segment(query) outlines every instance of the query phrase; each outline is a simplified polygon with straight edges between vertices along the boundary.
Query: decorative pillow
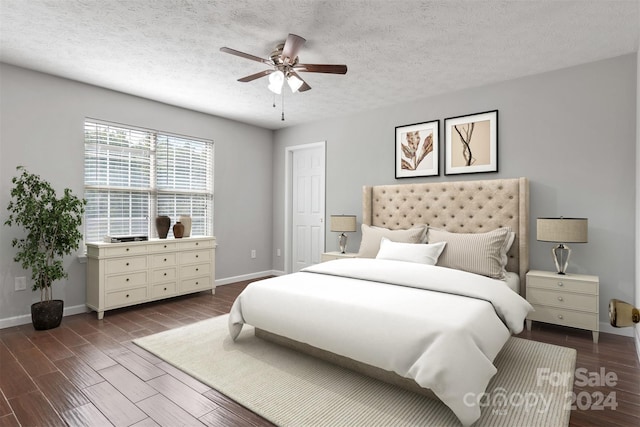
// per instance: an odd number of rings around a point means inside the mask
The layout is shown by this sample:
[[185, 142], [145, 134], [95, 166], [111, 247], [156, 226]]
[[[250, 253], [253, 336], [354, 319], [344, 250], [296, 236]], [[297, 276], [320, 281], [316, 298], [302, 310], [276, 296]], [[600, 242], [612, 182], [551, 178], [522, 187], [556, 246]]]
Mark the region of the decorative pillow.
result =
[[447, 242], [440, 242], [431, 244], [415, 243], [402, 243], [394, 242], [385, 237], [381, 237], [380, 249], [375, 259], [381, 259], [402, 261], [425, 264], [431, 265], [435, 265]]
[[405, 230], [394, 230], [362, 224], [361, 228], [362, 232], [362, 238], [359, 251], [357, 256], [363, 258], [375, 258], [379, 250], [381, 238], [385, 237], [394, 242], [411, 243], [418, 243], [422, 242], [426, 226], [420, 226]]
[[438, 260], [437, 265], [466, 271], [498, 279], [504, 279], [506, 272], [505, 268], [507, 263], [507, 251], [513, 242], [515, 235], [508, 226], [485, 233], [454, 233], [434, 228], [428, 228], [427, 239], [429, 243], [446, 242], [448, 243]]

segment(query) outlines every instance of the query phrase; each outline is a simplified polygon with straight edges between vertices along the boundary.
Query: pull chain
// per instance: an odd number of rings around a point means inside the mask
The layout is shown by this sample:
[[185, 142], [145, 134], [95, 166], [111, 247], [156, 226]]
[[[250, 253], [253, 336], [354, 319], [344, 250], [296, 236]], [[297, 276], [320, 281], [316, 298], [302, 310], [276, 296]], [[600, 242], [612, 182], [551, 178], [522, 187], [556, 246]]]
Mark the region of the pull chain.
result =
[[285, 121], [284, 110], [284, 92], [286, 91], [282, 90], [282, 110], [281, 121]]

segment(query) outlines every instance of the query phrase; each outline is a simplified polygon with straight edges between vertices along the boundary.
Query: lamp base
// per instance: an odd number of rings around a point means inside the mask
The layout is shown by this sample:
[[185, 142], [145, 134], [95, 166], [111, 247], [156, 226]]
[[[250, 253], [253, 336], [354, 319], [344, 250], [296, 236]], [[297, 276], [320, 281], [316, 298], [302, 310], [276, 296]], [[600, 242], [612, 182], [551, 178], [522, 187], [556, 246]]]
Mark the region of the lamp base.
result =
[[571, 253], [571, 249], [567, 246], [561, 243], [552, 248], [552, 252], [558, 275], [565, 275]]
[[340, 251], [342, 254], [346, 253], [347, 237], [347, 235], [343, 233], [341, 233], [338, 237], [338, 243], [340, 250]]

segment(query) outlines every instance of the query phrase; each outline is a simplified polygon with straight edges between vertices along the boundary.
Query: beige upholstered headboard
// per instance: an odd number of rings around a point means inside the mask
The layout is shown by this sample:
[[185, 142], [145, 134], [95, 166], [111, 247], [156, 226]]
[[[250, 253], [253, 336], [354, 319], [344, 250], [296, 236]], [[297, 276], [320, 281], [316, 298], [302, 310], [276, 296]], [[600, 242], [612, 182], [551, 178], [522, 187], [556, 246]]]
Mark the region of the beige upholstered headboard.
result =
[[405, 229], [417, 225], [424, 224], [454, 232], [486, 232], [502, 227], [509, 226], [516, 234], [515, 240], [508, 254], [507, 270], [519, 274], [521, 294], [524, 294], [526, 273], [529, 265], [528, 241], [529, 205], [528, 180], [524, 178], [490, 180], [405, 184], [397, 185], [363, 186], [363, 224], [393, 229]]

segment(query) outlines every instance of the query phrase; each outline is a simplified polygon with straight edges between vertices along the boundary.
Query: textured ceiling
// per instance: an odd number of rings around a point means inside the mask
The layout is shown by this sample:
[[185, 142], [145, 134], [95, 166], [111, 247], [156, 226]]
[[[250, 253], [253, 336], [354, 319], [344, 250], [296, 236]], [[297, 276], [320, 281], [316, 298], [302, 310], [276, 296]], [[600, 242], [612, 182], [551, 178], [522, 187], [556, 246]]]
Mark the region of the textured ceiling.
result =
[[[272, 129], [333, 117], [607, 58], [638, 51], [639, 32], [639, 1], [616, 1], [439, 1], [329, 0], [325, 1], [259, 0], [0, 0], [0, 61], [139, 96]], [[308, 39], [299, 54], [300, 62], [348, 64], [347, 75], [301, 74], [313, 89], [309, 92], [293, 94], [285, 87], [285, 122], [280, 121], [280, 98], [276, 109], [265, 78], [244, 84], [235, 80], [266, 68], [262, 64], [219, 52], [219, 48], [225, 46], [266, 58], [278, 42], [282, 42], [290, 32]]]

